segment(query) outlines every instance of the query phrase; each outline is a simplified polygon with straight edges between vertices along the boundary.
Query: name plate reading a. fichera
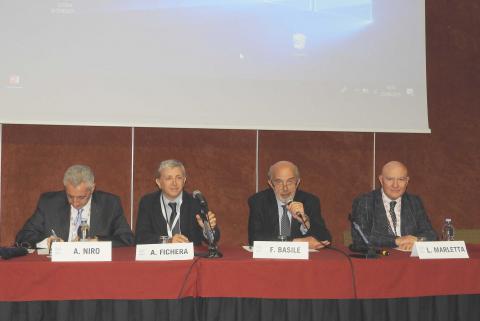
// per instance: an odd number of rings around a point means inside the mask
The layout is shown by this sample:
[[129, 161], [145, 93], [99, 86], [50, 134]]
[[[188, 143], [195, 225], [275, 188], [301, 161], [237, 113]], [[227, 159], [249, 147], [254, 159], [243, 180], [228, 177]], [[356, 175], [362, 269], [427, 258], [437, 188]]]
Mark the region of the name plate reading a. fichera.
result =
[[269, 241], [254, 241], [253, 248], [253, 258], [285, 259], [300, 259], [307, 260], [309, 257], [308, 242], [291, 242]]
[[112, 241], [102, 241], [100, 242], [56, 242], [52, 243], [51, 262], [78, 262], [101, 261], [112, 261]]
[[411, 255], [413, 257], [418, 257], [421, 259], [440, 259], [463, 258], [469, 258], [466, 246], [464, 241], [432, 241], [428, 242], [416, 242], [412, 250]]
[[193, 243], [179, 243], [157, 244], [144, 244], [136, 246], [136, 261], [157, 261], [180, 260], [193, 260], [194, 254]]

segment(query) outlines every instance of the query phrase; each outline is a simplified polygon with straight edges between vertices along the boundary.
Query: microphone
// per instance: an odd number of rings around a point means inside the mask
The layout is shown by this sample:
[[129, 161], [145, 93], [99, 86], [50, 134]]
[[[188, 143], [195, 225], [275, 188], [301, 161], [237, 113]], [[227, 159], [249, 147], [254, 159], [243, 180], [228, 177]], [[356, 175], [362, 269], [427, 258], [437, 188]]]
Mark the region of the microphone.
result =
[[[304, 214], [299, 211], [298, 210], [295, 214], [295, 216], [300, 217], [302, 224], [304, 227], [304, 228], [308, 230], [307, 225], [306, 227], [306, 222], [303, 216], [303, 215]], [[291, 199], [287, 201], [286, 204], [288, 207], [293, 201], [293, 199]]]
[[[351, 221], [354, 228], [359, 234], [366, 246], [366, 247], [362, 252], [365, 253], [360, 255], [356, 254], [352, 254], [351, 257], [368, 258], [366, 259], [373, 258], [378, 258], [380, 253], [382, 256], [384, 254], [382, 254], [377, 251], [383, 251], [381, 250], [375, 249], [369, 241], [358, 224], [358, 223], [354, 221], [350, 212], [349, 216], [349, 220]], [[352, 248], [356, 249], [354, 248], [352, 243], [352, 247], [348, 247], [353, 251]], [[389, 255], [388, 251], [385, 251], [387, 254], [384, 255], [385, 256]]]
[[195, 190], [192, 194], [194, 199], [197, 199], [199, 202], [201, 206], [201, 208], [200, 215], [203, 221], [208, 221], [208, 218], [206, 212], [207, 214], [209, 210], [208, 208], [208, 204], [205, 197], [203, 195], [199, 190]]
[[352, 221], [352, 223], [355, 229], [359, 234], [366, 245], [369, 246], [371, 245], [367, 238], [366, 237], [358, 224], [354, 221]]
[[197, 254], [195, 255], [203, 256], [209, 258], [219, 258], [223, 256], [221, 252], [218, 249], [215, 243], [215, 237], [213, 228], [212, 228], [207, 214], [209, 212], [207, 200], [199, 190], [195, 190], [192, 194], [194, 199], [198, 200], [201, 206], [200, 211], [200, 216], [204, 224], [204, 231], [206, 238], [208, 242], [208, 254]]

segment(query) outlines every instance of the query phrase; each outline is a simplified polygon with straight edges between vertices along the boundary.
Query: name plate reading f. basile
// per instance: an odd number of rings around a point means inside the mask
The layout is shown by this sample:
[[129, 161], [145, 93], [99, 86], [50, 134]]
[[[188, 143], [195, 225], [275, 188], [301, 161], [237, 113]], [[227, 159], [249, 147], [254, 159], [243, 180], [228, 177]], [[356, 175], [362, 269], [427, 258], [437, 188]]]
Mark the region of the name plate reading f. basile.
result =
[[308, 260], [309, 257], [308, 242], [291, 242], [269, 241], [254, 241], [253, 248], [253, 258], [285, 259], [299, 259]]
[[84, 262], [107, 261], [112, 261], [112, 243], [109, 241], [103, 241], [101, 242], [56, 242], [52, 243], [52, 251], [51, 262]]
[[171, 243], [167, 244], [145, 244], [136, 246], [136, 261], [158, 261], [181, 260], [193, 260], [194, 254], [193, 243]]
[[412, 250], [411, 255], [413, 257], [418, 257], [421, 259], [440, 259], [463, 258], [469, 258], [466, 246], [464, 241], [433, 241], [429, 242], [416, 242]]

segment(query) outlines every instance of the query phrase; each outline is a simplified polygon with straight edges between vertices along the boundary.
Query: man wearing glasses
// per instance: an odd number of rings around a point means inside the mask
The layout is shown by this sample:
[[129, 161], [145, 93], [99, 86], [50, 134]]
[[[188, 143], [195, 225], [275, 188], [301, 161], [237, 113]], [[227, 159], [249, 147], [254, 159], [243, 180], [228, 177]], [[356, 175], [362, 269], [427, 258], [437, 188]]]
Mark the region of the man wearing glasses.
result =
[[300, 174], [296, 165], [288, 161], [279, 161], [270, 167], [268, 173], [268, 183], [270, 188], [255, 194], [249, 198], [248, 202], [250, 210], [248, 228], [249, 242], [251, 246], [255, 240], [262, 241], [283, 240], [304, 241], [308, 242], [311, 249], [319, 249], [330, 244], [331, 236], [325, 225], [321, 215], [319, 198], [312, 194], [299, 190]]
[[[179, 160], [170, 159], [161, 162], [157, 170], [155, 182], [160, 190], [143, 196], [140, 201], [136, 226], [135, 236], [137, 244], [152, 244], [162, 242], [181, 243], [192, 242], [196, 245], [201, 244], [203, 240], [206, 240], [206, 233], [204, 224], [199, 214], [201, 210], [199, 201], [190, 194], [183, 190], [186, 180], [186, 173], [184, 165]], [[216, 218], [214, 213], [209, 211], [206, 215], [213, 231], [215, 243], [219, 240], [220, 232], [217, 226]]]
[[[383, 166], [379, 180], [382, 187], [360, 196], [353, 201], [351, 222], [356, 222], [370, 243], [377, 247], [397, 247], [403, 250], [410, 251], [416, 241], [420, 238], [424, 240], [436, 240], [437, 236], [433, 229], [419, 197], [406, 192], [409, 179], [406, 166], [399, 161], [390, 161]], [[354, 247], [364, 247], [365, 243], [352, 224], [352, 239]]]
[[28, 244], [32, 246], [46, 239], [48, 247], [52, 240], [59, 241], [79, 241], [80, 237], [81, 224], [88, 224], [88, 233], [84, 235], [86, 240], [94, 241], [99, 240], [105, 240], [112, 241], [112, 246], [123, 246], [132, 245], [134, 241], [133, 234], [125, 218], [119, 197], [109, 193], [95, 190], [94, 174], [90, 167], [83, 165], [73, 165], [66, 170], [63, 181], [64, 185], [64, 191], [48, 192], [41, 195], [34, 213], [17, 234], [16, 239], [17, 244]]

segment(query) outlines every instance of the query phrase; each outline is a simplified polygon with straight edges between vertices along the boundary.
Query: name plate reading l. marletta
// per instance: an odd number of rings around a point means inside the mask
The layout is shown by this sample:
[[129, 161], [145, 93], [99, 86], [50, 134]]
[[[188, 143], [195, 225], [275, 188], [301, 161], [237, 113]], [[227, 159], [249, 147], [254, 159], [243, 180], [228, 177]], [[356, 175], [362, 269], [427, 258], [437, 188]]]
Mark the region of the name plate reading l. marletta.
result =
[[101, 241], [99, 242], [56, 242], [52, 243], [51, 262], [77, 262], [112, 261], [112, 241]]
[[418, 257], [421, 259], [440, 259], [463, 258], [469, 258], [466, 246], [464, 241], [432, 241], [428, 242], [416, 242], [412, 250], [411, 255], [413, 257]]
[[270, 241], [254, 241], [253, 246], [253, 258], [285, 259], [300, 259], [307, 260], [309, 257], [308, 242], [292, 242]]
[[136, 261], [157, 261], [180, 260], [193, 260], [194, 254], [193, 243], [179, 243], [157, 244], [144, 244], [136, 246]]

